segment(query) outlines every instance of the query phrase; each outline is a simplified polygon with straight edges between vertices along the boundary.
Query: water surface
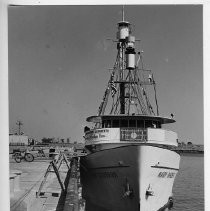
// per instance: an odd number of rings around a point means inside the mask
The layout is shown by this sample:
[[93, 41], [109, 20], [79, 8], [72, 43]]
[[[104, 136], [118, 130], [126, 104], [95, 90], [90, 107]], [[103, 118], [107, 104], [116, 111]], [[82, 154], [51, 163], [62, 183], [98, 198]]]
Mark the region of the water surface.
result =
[[174, 209], [172, 210], [181, 211], [203, 211], [204, 209], [204, 157], [202, 156], [193, 155], [191, 156], [181, 156], [180, 169], [178, 174], [175, 180], [173, 191], [174, 197]]

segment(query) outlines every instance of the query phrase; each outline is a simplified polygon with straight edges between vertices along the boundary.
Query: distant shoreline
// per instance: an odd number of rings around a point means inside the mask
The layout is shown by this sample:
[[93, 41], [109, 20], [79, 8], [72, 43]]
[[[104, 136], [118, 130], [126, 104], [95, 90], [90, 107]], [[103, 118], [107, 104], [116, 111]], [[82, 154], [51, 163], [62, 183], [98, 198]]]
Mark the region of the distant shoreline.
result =
[[[201, 157], [204, 156], [204, 146], [202, 145], [193, 145], [177, 146], [168, 146], [162, 145], [162, 147], [173, 151], [176, 152], [182, 156], [197, 156]], [[84, 143], [47, 143], [49, 144], [32, 145], [29, 147], [74, 147], [75, 149], [84, 150]], [[10, 153], [12, 153], [14, 149], [18, 148], [22, 148], [24, 149], [28, 147], [28, 145], [12, 145], [12, 143], [9, 147], [10, 151]]]
[[178, 143], [178, 146], [177, 147], [173, 146], [170, 147], [170, 149], [180, 154], [180, 155], [189, 156], [204, 156], [204, 145], [198, 144], [200, 145], [196, 144], [192, 144], [190, 141], [188, 144], [186, 144], [182, 142], [183, 143]]
[[204, 157], [204, 153], [180, 153], [180, 156], [191, 157]]
[[190, 150], [172, 150], [178, 153], [183, 156], [204, 156], [204, 151]]

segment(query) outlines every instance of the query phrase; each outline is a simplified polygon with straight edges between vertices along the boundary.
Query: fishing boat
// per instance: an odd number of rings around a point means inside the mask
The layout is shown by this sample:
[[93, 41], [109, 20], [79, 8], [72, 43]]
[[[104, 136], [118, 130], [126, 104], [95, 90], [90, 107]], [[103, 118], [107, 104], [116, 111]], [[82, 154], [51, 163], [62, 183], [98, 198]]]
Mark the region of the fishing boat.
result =
[[[81, 181], [83, 188], [83, 197], [86, 201], [86, 211], [158, 211], [169, 210], [173, 205], [173, 200], [172, 189], [175, 177], [179, 169], [180, 155], [169, 148], [172, 146], [177, 146], [177, 133], [164, 128], [165, 124], [175, 123], [173, 116], [165, 117], [160, 115], [159, 110], [156, 91], [156, 83], [152, 71], [146, 68], [143, 62], [143, 51], [136, 51], [136, 43], [139, 42], [132, 34], [132, 24], [124, 20], [124, 8], [122, 14], [122, 19], [118, 24], [117, 39], [113, 41], [116, 43], [117, 51], [116, 60], [113, 67], [110, 71], [110, 77], [97, 114], [93, 116], [88, 117], [86, 121], [93, 125], [84, 127], [85, 148], [88, 154], [80, 159]], [[149, 96], [148, 92], [153, 93]]]

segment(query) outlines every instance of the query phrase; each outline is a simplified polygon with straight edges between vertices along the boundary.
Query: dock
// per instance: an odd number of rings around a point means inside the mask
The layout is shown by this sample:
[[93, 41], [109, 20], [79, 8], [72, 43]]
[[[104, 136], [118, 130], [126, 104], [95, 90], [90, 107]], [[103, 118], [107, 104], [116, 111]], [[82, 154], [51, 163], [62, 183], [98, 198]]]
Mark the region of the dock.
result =
[[85, 201], [82, 197], [82, 187], [80, 183], [79, 161], [80, 157], [75, 154], [73, 155], [68, 155], [61, 153], [54, 157], [54, 159], [36, 159], [32, 162], [28, 162], [24, 161], [17, 163], [10, 156], [10, 211], [45, 211], [49, 210], [54, 211], [85, 211]]

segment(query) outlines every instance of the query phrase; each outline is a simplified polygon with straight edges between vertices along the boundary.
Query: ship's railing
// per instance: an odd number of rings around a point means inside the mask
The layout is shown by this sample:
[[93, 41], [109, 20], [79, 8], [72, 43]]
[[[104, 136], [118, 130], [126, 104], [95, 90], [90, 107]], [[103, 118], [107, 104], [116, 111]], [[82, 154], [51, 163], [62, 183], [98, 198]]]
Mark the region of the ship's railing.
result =
[[175, 132], [168, 130], [156, 128], [145, 128], [147, 129], [139, 128], [104, 128], [100, 129], [94, 129], [87, 132], [86, 131], [85, 138], [86, 142], [94, 143], [105, 143], [134, 142], [139, 142], [144, 143], [173, 145], [177, 146], [177, 135]]

